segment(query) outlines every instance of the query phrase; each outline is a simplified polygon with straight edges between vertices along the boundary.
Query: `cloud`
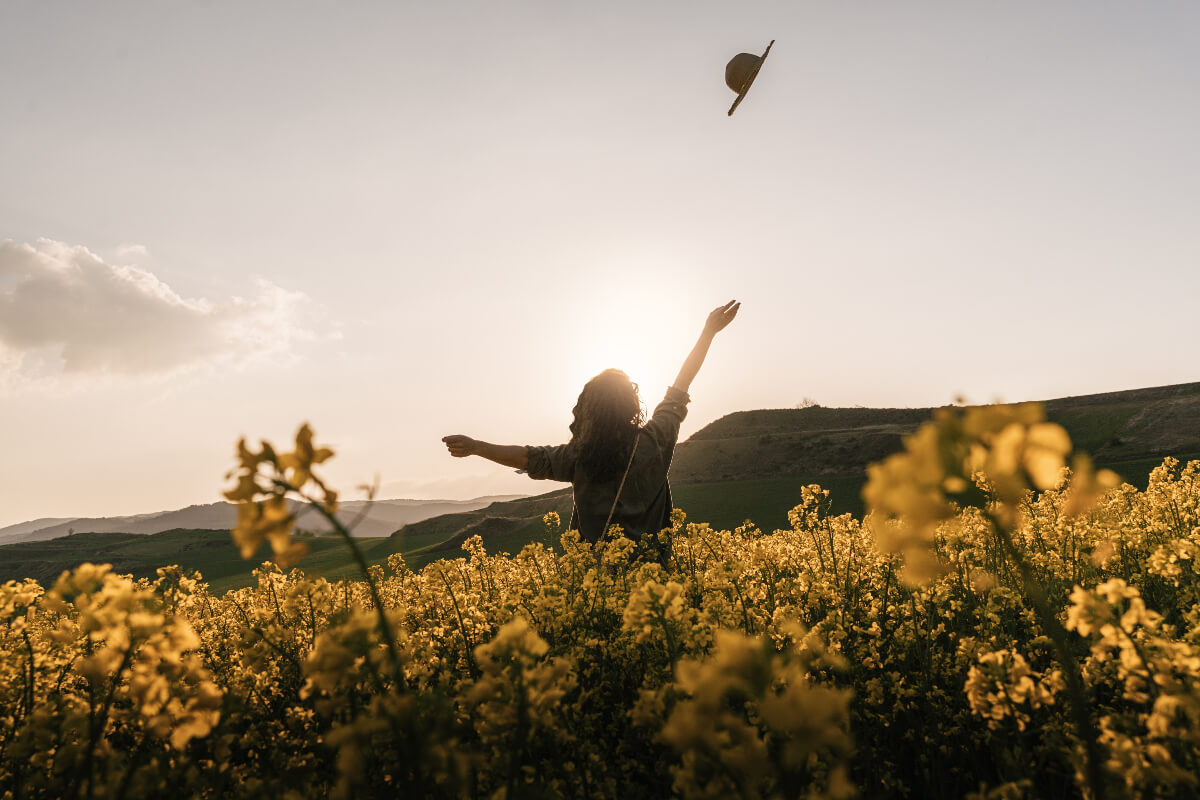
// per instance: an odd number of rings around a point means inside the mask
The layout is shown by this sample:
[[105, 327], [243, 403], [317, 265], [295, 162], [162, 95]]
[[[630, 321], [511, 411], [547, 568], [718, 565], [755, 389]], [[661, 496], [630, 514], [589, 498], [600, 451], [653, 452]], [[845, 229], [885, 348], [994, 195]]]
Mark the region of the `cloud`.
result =
[[137, 244], [121, 244], [116, 247], [115, 252], [116, 257], [127, 260], [130, 259], [138, 260], [147, 258], [149, 255], [148, 249], [145, 245]]
[[258, 281], [255, 295], [249, 299], [235, 297], [219, 303], [182, 297], [152, 273], [139, 267], [111, 265], [84, 247], [43, 239], [33, 245], [0, 240], [0, 351], [0, 371], [11, 369], [27, 357], [56, 359], [65, 373], [145, 374], [166, 372], [206, 362], [242, 361], [258, 355], [286, 352], [298, 338], [308, 338], [298, 321], [300, 307], [308, 301], [304, 294], [285, 290], [266, 281]]

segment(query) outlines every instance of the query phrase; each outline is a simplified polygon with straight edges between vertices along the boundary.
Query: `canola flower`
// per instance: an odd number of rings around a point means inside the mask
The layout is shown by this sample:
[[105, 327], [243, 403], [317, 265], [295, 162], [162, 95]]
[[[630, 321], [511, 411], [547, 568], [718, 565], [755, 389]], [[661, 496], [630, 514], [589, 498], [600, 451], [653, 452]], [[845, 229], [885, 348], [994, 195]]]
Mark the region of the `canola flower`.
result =
[[[463, 555], [411, 571], [399, 553], [380, 566], [360, 563], [360, 579], [334, 582], [303, 574], [301, 544], [292, 537], [296, 501], [336, 522], [337, 495], [316, 472], [332, 456], [304, 425], [290, 453], [240, 443], [229, 498], [240, 505], [234, 541], [251, 552], [268, 540], [276, 558], [255, 571], [256, 585], [215, 595], [199, 574], [165, 566], [152, 581], [117, 575], [106, 565], [82, 565], [45, 588], [30, 580], [0, 585], [0, 798], [241, 797], [951, 798], [1187, 798], [1200, 792], [1200, 464], [1164, 460], [1141, 492], [1070, 454], [1070, 441], [1033, 406], [946, 410], [907, 441], [905, 451], [872, 468], [865, 495], [873, 512], [864, 519], [829, 514], [827, 491], [801, 486], [786, 530], [716, 530], [677, 514], [652, 543], [616, 537], [593, 547], [568, 530], [555, 550], [533, 543], [514, 555], [490, 552], [478, 536], [463, 544]], [[665, 548], [667, 566], [641, 556], [650, 547]]]

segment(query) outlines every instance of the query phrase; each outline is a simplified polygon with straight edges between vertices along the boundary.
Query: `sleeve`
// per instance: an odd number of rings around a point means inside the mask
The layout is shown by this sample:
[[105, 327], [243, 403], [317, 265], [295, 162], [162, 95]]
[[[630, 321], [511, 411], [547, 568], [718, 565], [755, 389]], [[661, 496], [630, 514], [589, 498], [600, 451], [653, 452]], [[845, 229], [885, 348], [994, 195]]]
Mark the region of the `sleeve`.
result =
[[675, 446], [678, 437], [680, 425], [687, 415], [687, 405], [690, 401], [690, 397], [687, 393], [672, 386], [667, 389], [664, 399], [656, 406], [650, 420], [646, 424], [645, 429], [664, 449], [669, 450]]
[[568, 444], [556, 446], [527, 446], [528, 460], [527, 465], [524, 471], [531, 479], [547, 479], [566, 482], [572, 482], [574, 477], [575, 457], [573, 448]]

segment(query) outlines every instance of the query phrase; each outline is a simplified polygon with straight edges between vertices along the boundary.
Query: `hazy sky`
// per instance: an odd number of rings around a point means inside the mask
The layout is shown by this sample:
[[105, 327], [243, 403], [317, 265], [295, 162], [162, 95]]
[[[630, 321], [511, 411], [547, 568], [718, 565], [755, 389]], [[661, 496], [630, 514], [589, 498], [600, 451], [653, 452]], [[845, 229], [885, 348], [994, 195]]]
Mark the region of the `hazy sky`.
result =
[[[703, 2], [57, 3], [11, 0], [0, 6], [0, 365], [0, 525], [35, 517], [137, 513], [217, 500], [238, 435], [283, 441], [306, 419], [339, 452], [328, 473], [344, 490], [380, 475], [386, 496], [462, 496], [553, 489], [477, 459], [451, 460], [438, 439], [451, 432], [512, 444], [562, 442], [583, 380], [609, 365], [627, 369], [654, 406], [714, 305], [742, 299], [741, 316], [718, 340], [697, 382], [683, 436], [735, 409], [792, 406], [809, 396], [824, 405], [925, 406], [952, 400], [1033, 399], [1197, 380], [1200, 224], [1200, 4], [1192, 2]], [[723, 65], [738, 51], [758, 52], [778, 40], [752, 91], [731, 119]]]

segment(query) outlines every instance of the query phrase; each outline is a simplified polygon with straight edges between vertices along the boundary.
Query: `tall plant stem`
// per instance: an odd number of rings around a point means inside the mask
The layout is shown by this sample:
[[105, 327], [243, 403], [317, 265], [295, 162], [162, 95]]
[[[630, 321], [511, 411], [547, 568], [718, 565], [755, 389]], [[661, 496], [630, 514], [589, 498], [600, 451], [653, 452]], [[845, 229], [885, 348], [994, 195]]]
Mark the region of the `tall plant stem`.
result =
[[447, 578], [444, 570], [439, 570], [439, 574], [451, 598], [454, 609], [458, 620], [460, 632], [464, 645], [464, 655], [470, 669], [473, 677], [477, 677], [478, 673], [478, 669], [473, 657], [472, 645], [468, 637], [465, 626], [465, 622], [458, 603], [456, 595]]
[[1008, 557], [1019, 571], [1025, 591], [1032, 603], [1040, 624], [1052, 641], [1056, 655], [1064, 670], [1073, 723], [1085, 749], [1085, 772], [1094, 800], [1105, 800], [1105, 785], [1101, 768], [1102, 757], [1098, 743], [1098, 732], [1092, 719], [1079, 664], [1069, 646], [1068, 633], [1052, 610], [1045, 591], [1013, 540], [1010, 531], [990, 512], [988, 518], [996, 532]]
[[381, 597], [377, 587], [369, 571], [369, 567], [361, 550], [355, 542], [349, 530], [321, 503], [296, 491], [326, 519], [348, 547], [366, 582], [377, 613], [379, 628], [387, 646], [393, 671], [393, 677], [398, 690], [403, 684], [403, 667], [393, 629], [386, 615]]
[[[96, 715], [93, 708], [89, 707], [89, 741], [85, 755], [85, 761], [86, 797], [90, 800], [94, 795], [94, 769], [95, 753], [101, 735], [106, 727], [113, 702], [120, 683], [122, 674], [129, 665], [135, 645], [131, 638], [130, 644], [123, 655], [120, 664], [113, 674], [112, 683], [103, 704], [100, 715]], [[78, 797], [78, 787], [75, 793]]]

